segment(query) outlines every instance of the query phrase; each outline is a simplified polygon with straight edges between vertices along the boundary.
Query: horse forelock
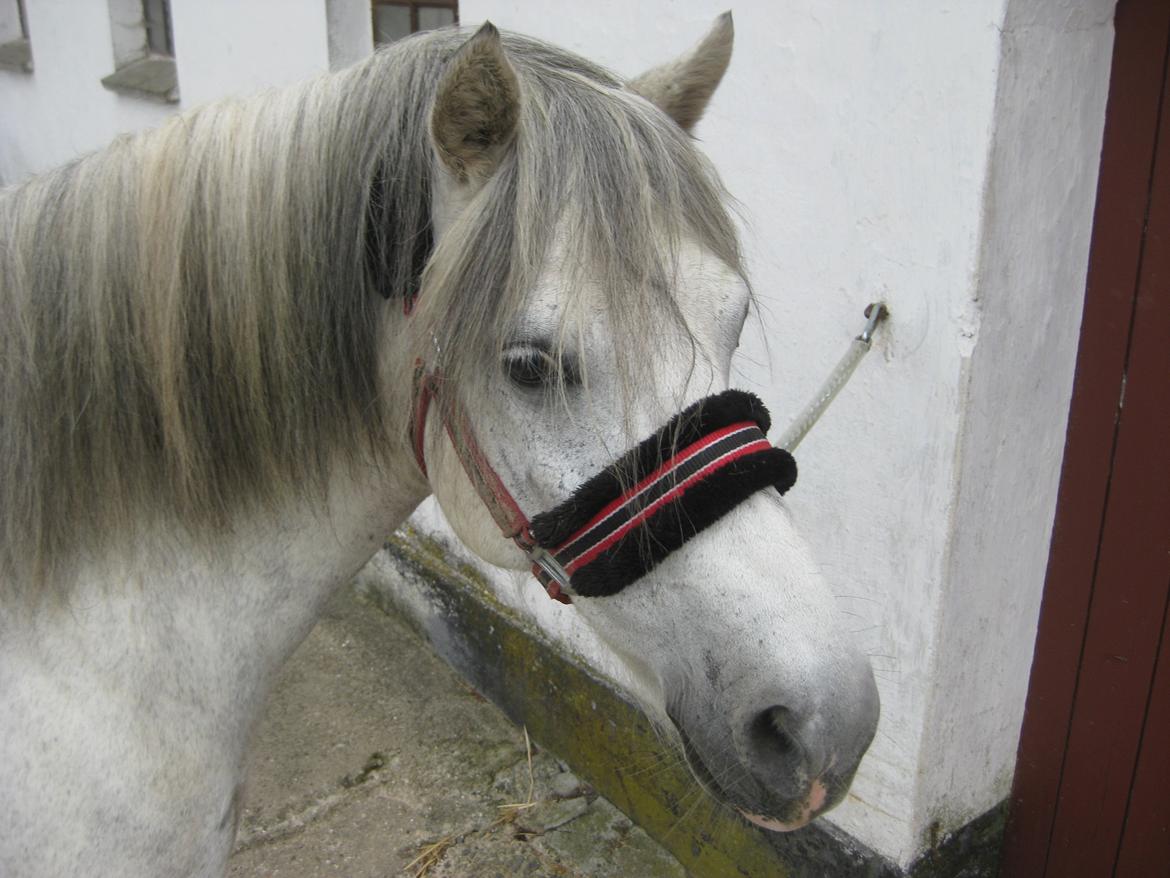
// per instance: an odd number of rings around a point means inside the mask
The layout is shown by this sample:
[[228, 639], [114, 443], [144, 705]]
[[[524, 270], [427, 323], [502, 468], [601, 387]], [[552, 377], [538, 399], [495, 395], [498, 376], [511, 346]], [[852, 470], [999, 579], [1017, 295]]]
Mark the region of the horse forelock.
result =
[[[534, 40], [508, 35], [504, 43], [522, 82], [523, 102], [517, 144], [419, 274], [430, 244], [430, 182], [435, 171], [428, 131], [430, 105], [441, 69], [464, 36], [448, 31], [407, 40], [350, 69], [290, 89], [206, 105], [0, 195], [0, 578], [8, 588], [44, 593], [77, 554], [132, 535], [137, 521], [166, 519], [194, 534], [214, 534], [243, 508], [273, 503], [292, 492], [322, 491], [338, 463], [388, 459], [406, 440], [385, 413], [405, 408], [412, 360], [442, 334], [445, 373], [469, 385], [494, 364], [560, 229], [578, 244], [571, 266], [600, 290], [628, 344], [647, 344], [653, 320], [677, 311], [670, 296], [675, 248], [688, 235], [738, 270], [739, 250], [718, 182], [683, 132], [599, 67]], [[389, 328], [403, 325], [395, 302], [418, 291], [425, 291], [413, 334], [392, 338]]]
[[670, 321], [689, 338], [690, 329], [676, 299], [680, 251], [688, 243], [696, 244], [744, 277], [737, 233], [727, 208], [728, 196], [706, 158], [696, 149], [693, 140], [662, 112], [629, 90], [620, 78], [585, 59], [527, 37], [505, 34], [503, 44], [522, 86], [519, 125], [513, 147], [440, 243], [425, 274], [412, 354], [436, 363], [450, 382], [473, 397], [484, 378], [498, 373], [500, 350], [512, 340], [535, 286], [552, 261], [558, 288], [565, 290], [560, 326], [551, 340], [556, 348], [570, 344], [569, 335], [604, 311], [615, 339], [622, 388], [630, 397], [651, 378], [644, 367]]

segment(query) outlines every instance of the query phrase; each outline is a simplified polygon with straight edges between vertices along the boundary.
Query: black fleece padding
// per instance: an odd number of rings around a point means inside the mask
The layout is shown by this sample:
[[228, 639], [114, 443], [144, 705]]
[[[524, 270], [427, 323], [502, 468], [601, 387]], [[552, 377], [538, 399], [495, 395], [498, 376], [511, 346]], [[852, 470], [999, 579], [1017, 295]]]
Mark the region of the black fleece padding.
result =
[[[570, 575], [575, 593], [587, 597], [613, 595], [655, 567], [661, 560], [761, 488], [773, 486], [782, 494], [796, 482], [796, 464], [789, 452], [773, 447], [734, 459], [709, 476], [691, 484], [679, 498], [662, 506], [640, 525]], [[613, 464], [584, 483], [562, 504], [533, 518], [530, 530], [538, 543], [553, 552], [587, 524], [608, 504], [622, 496], [625, 490], [643, 480], [679, 451], [713, 432], [736, 423], [752, 421], [765, 433], [770, 426], [770, 416], [757, 396], [741, 390], [729, 390], [696, 402]]]

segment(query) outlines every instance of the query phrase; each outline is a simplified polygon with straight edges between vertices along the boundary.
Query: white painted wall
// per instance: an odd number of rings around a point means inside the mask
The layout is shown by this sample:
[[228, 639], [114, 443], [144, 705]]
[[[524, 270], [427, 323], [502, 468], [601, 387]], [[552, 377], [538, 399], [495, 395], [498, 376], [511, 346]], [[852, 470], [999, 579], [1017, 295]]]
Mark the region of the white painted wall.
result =
[[973, 301], [978, 332], [960, 378], [964, 397], [952, 509], [953, 520], [935, 640], [936, 659], [919, 762], [921, 777], [915, 823], [926, 827], [936, 819], [945, 827], [956, 814], [972, 814], [1009, 789], [1027, 684], [1058, 479], [1082, 306], [1090, 231], [1089, 212], [1095, 193], [1112, 42], [1112, 2], [1010, 2], [1004, 24], [995, 127], [986, 174], [983, 227]]
[[100, 80], [115, 70], [114, 44], [108, 4], [94, 0], [25, 0], [35, 71], [29, 74], [0, 70], [0, 183], [10, 183], [107, 144], [117, 133], [156, 125], [172, 112], [229, 94], [247, 94], [261, 88], [290, 83], [330, 68], [325, 0], [171, 0], [176, 62], [181, 99], [178, 106], [115, 94], [101, 86]]
[[108, 9], [105, 2], [68, 3], [27, 0], [26, 13], [35, 72], [27, 73], [0, 70], [0, 183], [14, 183], [25, 175], [49, 168], [108, 143], [117, 133], [158, 124], [171, 110], [161, 104], [123, 98], [101, 87], [100, 79], [114, 71], [114, 53]]
[[293, 82], [329, 69], [328, 42], [325, 3], [317, 0], [171, 0], [176, 60], [183, 106], [192, 106], [230, 94], [247, 94], [266, 87]]
[[373, 27], [369, 0], [326, 0], [328, 27], [329, 68], [336, 70], [349, 66], [369, 54], [373, 43]]
[[[740, 0], [735, 60], [697, 135], [742, 205], [749, 262], [763, 313], [737, 362], [737, 383], [763, 395], [780, 426], [807, 400], [859, 326], [863, 305], [878, 296], [890, 302], [893, 320], [850, 386], [798, 452], [802, 478], [788, 499], [838, 595], [843, 617], [872, 655], [883, 696], [882, 725], [849, 799], [830, 819], [860, 840], [904, 864], [923, 850], [935, 820], [945, 833], [993, 805], [1008, 793], [1042, 585], [1080, 311], [1112, 36], [1112, 0], [917, 0], [865, 4], [841, 0]], [[98, 83], [114, 66], [106, 3], [26, 0], [36, 71], [30, 75], [0, 71], [0, 181], [9, 182], [104, 144], [117, 132], [153, 125], [175, 108], [111, 94]], [[367, 8], [357, 0], [172, 0], [182, 106], [308, 76], [360, 55], [370, 26]], [[463, 21], [483, 20], [550, 39], [630, 75], [672, 56], [699, 37], [727, 0], [603, 0], [551, 4], [537, 0], [462, 0]], [[574, 649], [621, 676], [605, 650], [524, 577], [497, 577], [503, 598], [533, 614]]]
[[0, 5], [0, 44], [20, 39], [22, 35], [21, 31], [18, 6], [14, 3]]

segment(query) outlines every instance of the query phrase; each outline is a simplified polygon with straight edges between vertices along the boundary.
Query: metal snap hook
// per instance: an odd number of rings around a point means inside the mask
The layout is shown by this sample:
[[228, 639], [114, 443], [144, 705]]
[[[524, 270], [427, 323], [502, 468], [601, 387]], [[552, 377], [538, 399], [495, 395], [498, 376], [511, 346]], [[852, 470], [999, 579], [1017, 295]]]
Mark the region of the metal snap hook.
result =
[[857, 339], [866, 343], [867, 345], [871, 343], [874, 331], [879, 323], [887, 317], [889, 313], [885, 303], [879, 301], [868, 305], [865, 309], [864, 316], [868, 318], [866, 323], [862, 331], [857, 337]]

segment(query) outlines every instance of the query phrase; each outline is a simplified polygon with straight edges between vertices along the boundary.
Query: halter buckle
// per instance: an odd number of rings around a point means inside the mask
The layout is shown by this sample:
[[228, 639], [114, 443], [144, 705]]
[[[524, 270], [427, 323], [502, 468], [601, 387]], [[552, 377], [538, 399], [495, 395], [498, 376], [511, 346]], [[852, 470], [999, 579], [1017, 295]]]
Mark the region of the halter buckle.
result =
[[538, 545], [532, 548], [527, 554], [529, 561], [545, 573], [559, 584], [563, 592], [568, 593], [570, 588], [570, 576], [552, 554], [542, 547]]
[[571, 604], [572, 588], [570, 584], [570, 576], [552, 554], [536, 542], [526, 524], [512, 539], [525, 555], [531, 565], [531, 571], [535, 578], [544, 586], [549, 597], [564, 604]]

